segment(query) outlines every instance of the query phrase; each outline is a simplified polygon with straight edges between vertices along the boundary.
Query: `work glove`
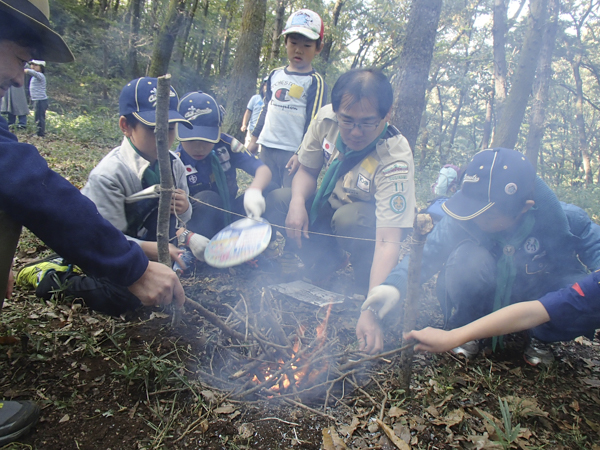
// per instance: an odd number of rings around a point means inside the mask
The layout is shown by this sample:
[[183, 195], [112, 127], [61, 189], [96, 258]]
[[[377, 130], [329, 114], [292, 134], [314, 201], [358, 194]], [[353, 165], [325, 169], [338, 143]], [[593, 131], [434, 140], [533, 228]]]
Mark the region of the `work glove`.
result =
[[384, 318], [386, 314], [398, 304], [400, 300], [400, 293], [398, 289], [390, 285], [379, 285], [370, 290], [366, 299], [361, 308], [361, 311], [368, 310], [372, 311], [380, 320]]
[[259, 219], [264, 212], [266, 208], [266, 203], [261, 190], [256, 188], [250, 188], [245, 191], [243, 202], [244, 208], [247, 214], [250, 218]]
[[204, 252], [210, 240], [206, 237], [195, 233], [190, 233], [189, 239], [188, 241], [188, 245], [195, 258], [199, 260], [204, 262], [205, 260], [204, 256]]

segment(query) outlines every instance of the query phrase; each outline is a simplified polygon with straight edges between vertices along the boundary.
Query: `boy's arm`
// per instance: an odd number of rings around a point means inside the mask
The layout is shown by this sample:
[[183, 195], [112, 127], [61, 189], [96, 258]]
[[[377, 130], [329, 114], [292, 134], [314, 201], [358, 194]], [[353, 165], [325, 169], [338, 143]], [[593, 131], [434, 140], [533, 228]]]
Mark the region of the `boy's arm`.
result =
[[243, 132], [245, 132], [247, 129], [248, 123], [251, 115], [251, 111], [248, 109], [246, 109], [246, 110], [243, 117], [241, 129], [239, 129]]
[[38, 72], [32, 69], [25, 69], [25, 71], [27, 74], [36, 78], [40, 81], [44, 81], [45, 79], [45, 75], [40, 72]]
[[185, 195], [188, 200], [188, 207], [186, 211], [178, 216], [178, 219], [183, 222], [187, 222], [191, 219], [193, 210], [191, 203], [189, 200], [189, 188], [187, 183], [187, 179], [185, 167], [183, 163], [177, 156], [173, 163], [174, 182], [176, 188], [183, 190]]
[[316, 116], [320, 108], [326, 104], [327, 104], [327, 86], [321, 75], [316, 72], [312, 74], [313, 80], [308, 90], [307, 95], [306, 118], [304, 129], [304, 134], [306, 133], [311, 122]]
[[439, 353], [450, 350], [469, 341], [507, 334], [530, 329], [550, 321], [550, 316], [540, 301], [535, 300], [510, 305], [462, 327], [447, 331], [429, 327], [419, 331], [414, 330], [404, 335], [404, 340], [413, 339], [419, 341], [414, 350]]
[[272, 174], [269, 168], [265, 165], [261, 165], [261, 166], [257, 168], [252, 182], [248, 188], [258, 189], [262, 192], [266, 188], [270, 182], [272, 177]]

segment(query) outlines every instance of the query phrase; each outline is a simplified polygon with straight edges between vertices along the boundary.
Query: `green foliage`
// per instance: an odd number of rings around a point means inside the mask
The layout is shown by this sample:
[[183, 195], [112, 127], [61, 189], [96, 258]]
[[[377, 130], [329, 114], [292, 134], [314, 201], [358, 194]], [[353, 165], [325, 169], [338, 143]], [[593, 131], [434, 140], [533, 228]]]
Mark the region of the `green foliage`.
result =
[[480, 412], [480, 414], [494, 429], [499, 439], [498, 443], [506, 450], [511, 448], [512, 443], [516, 441], [520, 431], [520, 424], [513, 426], [512, 421], [512, 416], [507, 401], [499, 397], [498, 397], [502, 419], [503, 430], [492, 420], [484, 414]]

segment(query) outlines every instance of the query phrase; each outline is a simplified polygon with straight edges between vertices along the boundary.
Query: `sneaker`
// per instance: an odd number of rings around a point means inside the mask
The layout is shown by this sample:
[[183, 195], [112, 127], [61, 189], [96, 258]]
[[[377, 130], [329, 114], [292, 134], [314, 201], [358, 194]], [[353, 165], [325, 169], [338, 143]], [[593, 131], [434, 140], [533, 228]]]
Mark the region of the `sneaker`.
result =
[[555, 360], [554, 356], [548, 345], [532, 337], [529, 343], [528, 343], [523, 355], [525, 362], [532, 366], [543, 365], [547, 367], [551, 365]]
[[39, 417], [40, 409], [35, 403], [28, 401], [0, 401], [0, 446], [3, 446], [18, 439], [27, 433], [37, 422]]
[[453, 354], [457, 355], [461, 355], [468, 359], [473, 359], [479, 352], [479, 344], [477, 340], [472, 340], [452, 349]]
[[62, 264], [62, 258], [43, 262], [37, 262], [22, 268], [17, 275], [16, 280], [16, 284], [23, 287], [36, 288], [49, 271], [66, 272], [73, 268], [69, 265]]

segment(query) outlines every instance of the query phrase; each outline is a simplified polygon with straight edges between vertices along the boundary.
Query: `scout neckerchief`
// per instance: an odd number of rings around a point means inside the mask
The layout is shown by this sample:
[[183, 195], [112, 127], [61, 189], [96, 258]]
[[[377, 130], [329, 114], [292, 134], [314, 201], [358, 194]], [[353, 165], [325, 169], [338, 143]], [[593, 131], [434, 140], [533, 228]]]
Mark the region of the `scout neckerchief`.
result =
[[386, 133], [388, 127], [387, 122], [382, 132], [378, 137], [362, 150], [358, 151], [349, 150], [342, 140], [339, 132], [335, 145], [339, 152], [338, 157], [331, 163], [324, 176], [319, 189], [312, 204], [309, 216], [311, 225], [313, 224], [322, 208], [328, 200], [335, 187], [338, 180], [347, 173], [360, 161], [376, 148], [377, 143]]
[[[230, 194], [225, 174], [220, 161], [215, 151], [213, 149], [210, 154], [211, 162], [211, 166], [219, 194], [223, 202], [224, 209], [231, 212]], [[231, 223], [231, 216], [228, 212], [225, 215], [225, 224], [228, 225]]]
[[[499, 233], [493, 236], [492, 239], [499, 243], [503, 251], [501, 258], [497, 261], [497, 283], [494, 300], [493, 311], [496, 311], [504, 307], [509, 305], [514, 281], [516, 277], [517, 270], [514, 258], [515, 253], [529, 235], [535, 223], [535, 218], [531, 210], [524, 215], [523, 220], [514, 234], [507, 238]], [[492, 350], [495, 351], [496, 344], [499, 343], [503, 348], [503, 336], [494, 336], [492, 339]]]
[[[160, 184], [160, 173], [159, 168], [158, 161], [157, 159], [154, 163], [150, 163], [149, 166], [145, 170], [142, 176], [142, 186], [145, 188], [158, 184]], [[147, 159], [133, 143], [129, 137], [126, 137], [130, 145], [138, 155], [145, 159]]]

